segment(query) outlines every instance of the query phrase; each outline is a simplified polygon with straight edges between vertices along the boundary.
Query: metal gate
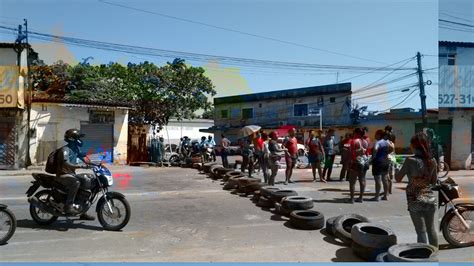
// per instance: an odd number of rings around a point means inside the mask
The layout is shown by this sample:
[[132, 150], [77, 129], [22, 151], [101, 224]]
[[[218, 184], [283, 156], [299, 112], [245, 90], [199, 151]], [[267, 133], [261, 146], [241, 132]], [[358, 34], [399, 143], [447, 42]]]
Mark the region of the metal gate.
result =
[[14, 167], [15, 161], [15, 123], [2, 120], [0, 124], [0, 169], [8, 169]]
[[82, 149], [92, 161], [99, 161], [104, 160], [105, 162], [112, 163], [113, 161], [113, 124], [81, 124], [81, 132], [85, 134], [83, 147]]
[[130, 165], [130, 163], [140, 162], [144, 162], [148, 161], [147, 137], [147, 133], [149, 128], [147, 125], [129, 125], [128, 134], [128, 144], [127, 161]]

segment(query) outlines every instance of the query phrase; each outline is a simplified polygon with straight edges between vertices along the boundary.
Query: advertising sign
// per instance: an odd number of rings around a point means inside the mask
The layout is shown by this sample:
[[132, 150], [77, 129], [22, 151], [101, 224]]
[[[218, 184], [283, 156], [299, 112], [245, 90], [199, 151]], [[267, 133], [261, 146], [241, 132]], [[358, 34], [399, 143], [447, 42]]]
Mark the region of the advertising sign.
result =
[[474, 108], [474, 66], [470, 65], [462, 66], [445, 66], [440, 66], [439, 75], [439, 95], [438, 102], [440, 108]]

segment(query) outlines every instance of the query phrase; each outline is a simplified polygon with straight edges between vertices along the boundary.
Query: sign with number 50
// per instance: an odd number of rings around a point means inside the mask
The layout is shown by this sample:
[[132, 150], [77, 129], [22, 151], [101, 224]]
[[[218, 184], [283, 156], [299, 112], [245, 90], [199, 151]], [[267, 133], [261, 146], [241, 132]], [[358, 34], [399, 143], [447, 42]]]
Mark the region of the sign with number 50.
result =
[[18, 71], [18, 67], [12, 66], [0, 66], [0, 108], [20, 107], [18, 103], [18, 97], [19, 93], [22, 88], [23, 84], [20, 84], [20, 77]]

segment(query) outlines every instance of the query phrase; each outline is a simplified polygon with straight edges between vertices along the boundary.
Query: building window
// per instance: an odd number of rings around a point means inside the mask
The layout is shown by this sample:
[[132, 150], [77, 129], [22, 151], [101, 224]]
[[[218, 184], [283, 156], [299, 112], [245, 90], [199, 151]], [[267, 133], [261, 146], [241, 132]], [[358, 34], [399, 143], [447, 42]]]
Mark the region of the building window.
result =
[[317, 104], [320, 106], [324, 106], [324, 98], [322, 96], [318, 99]]
[[336, 98], [334, 97], [330, 97], [330, 103], [335, 103]]
[[229, 118], [229, 113], [227, 109], [223, 110], [221, 110], [221, 118]]
[[295, 104], [294, 107], [294, 115], [295, 117], [308, 116], [308, 104]]
[[242, 119], [248, 119], [253, 118], [253, 108], [243, 108], [242, 111]]
[[455, 65], [456, 63], [456, 55], [454, 54], [449, 54], [448, 57], [448, 65]]

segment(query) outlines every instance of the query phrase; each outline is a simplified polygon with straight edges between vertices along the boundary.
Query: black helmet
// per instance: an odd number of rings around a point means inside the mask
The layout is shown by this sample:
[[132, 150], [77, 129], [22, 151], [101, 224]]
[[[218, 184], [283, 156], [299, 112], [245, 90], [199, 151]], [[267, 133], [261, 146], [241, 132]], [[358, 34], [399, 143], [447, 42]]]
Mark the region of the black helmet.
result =
[[64, 140], [69, 143], [72, 142], [76, 143], [77, 145], [82, 146], [82, 142], [81, 138], [85, 136], [85, 134], [83, 134], [77, 129], [70, 129], [66, 131], [64, 136]]

